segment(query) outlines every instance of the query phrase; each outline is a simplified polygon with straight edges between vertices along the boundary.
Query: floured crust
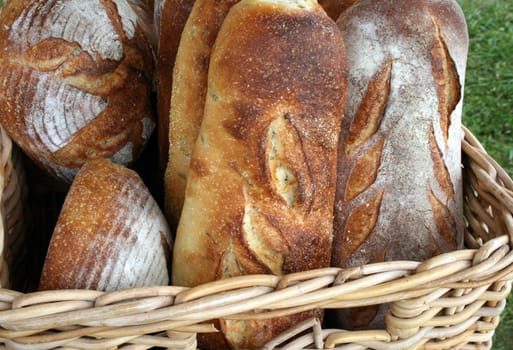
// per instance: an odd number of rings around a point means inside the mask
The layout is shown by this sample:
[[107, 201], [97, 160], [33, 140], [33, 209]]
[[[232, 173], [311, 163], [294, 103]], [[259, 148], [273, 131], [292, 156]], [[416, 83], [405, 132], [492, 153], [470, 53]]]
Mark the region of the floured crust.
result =
[[1, 15], [4, 25], [0, 30], [2, 64], [0, 70], [0, 120], [11, 137], [35, 162], [52, 175], [69, 182], [86, 159], [99, 158], [110, 158], [123, 164], [129, 164], [137, 158], [153, 130], [154, 123], [150, 101], [152, 82], [153, 58], [149, 39], [146, 34], [151, 23], [142, 23], [141, 7], [134, 8], [127, 0], [98, 1], [75, 1], [61, 2], [51, 1], [14, 1], [7, 4]]
[[[226, 277], [256, 273], [281, 274], [329, 266], [332, 234], [332, 205], [335, 191], [336, 151], [345, 95], [347, 71], [344, 47], [338, 29], [313, 0], [305, 7], [302, 1], [243, 1], [232, 8], [221, 28], [211, 57], [205, 113], [191, 160], [184, 206], [178, 227], [173, 265], [173, 284], [192, 286]], [[233, 348], [259, 348], [267, 338], [293, 323], [292, 317], [260, 323], [221, 321], [227, 339]]]
[[109, 291], [151, 285], [167, 285], [169, 281], [168, 267], [170, 260], [172, 242], [169, 228], [163, 214], [138, 175], [133, 171], [105, 160], [95, 160], [84, 165], [71, 186], [60, 214], [49, 246], [40, 281], [39, 290], [68, 289], [91, 289]]
[[[336, 266], [347, 267], [388, 260], [425, 260], [435, 255], [463, 247], [463, 204], [461, 169], [461, 112], [468, 43], [465, 18], [455, 1], [419, 1], [361, 0], [341, 15], [337, 23], [344, 37], [351, 66], [347, 100], [339, 150], [338, 183], [335, 207], [335, 232], [332, 263]], [[373, 315], [366, 310], [369, 319], [352, 318], [353, 325], [368, 325]]]

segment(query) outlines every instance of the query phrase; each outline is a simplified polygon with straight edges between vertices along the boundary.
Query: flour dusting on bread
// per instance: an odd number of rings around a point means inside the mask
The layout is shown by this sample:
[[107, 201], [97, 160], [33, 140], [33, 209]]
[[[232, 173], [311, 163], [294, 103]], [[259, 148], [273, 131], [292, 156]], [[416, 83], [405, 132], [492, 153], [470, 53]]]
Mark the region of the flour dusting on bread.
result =
[[70, 42], [76, 42], [94, 58], [97, 54], [103, 59], [110, 59], [118, 61], [123, 57], [123, 48], [119, 36], [106, 13], [102, 3], [98, 0], [70, 0], [64, 1], [49, 0], [41, 7], [41, 1], [35, 1], [25, 9], [18, 19], [14, 22], [12, 26], [10, 39], [21, 43], [20, 50], [24, 51], [46, 39], [53, 38], [60, 38]]
[[86, 163], [81, 169], [70, 188], [51, 239], [40, 282], [40, 289], [83, 288], [109, 291], [151, 285], [167, 285], [169, 281], [169, 266], [172, 241], [171, 232], [162, 212], [139, 176], [133, 171], [105, 160], [97, 160]]

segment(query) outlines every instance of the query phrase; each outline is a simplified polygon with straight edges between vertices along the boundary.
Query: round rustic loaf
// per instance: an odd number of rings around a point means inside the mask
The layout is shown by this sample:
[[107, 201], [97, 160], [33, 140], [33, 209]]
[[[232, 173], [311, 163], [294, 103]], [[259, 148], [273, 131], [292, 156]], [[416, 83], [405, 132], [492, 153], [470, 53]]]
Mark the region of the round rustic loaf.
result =
[[169, 281], [168, 268], [172, 243], [171, 233], [162, 212], [138, 175], [133, 171], [104, 159], [98, 159], [85, 163], [75, 178], [66, 197], [50, 242], [40, 281], [40, 290], [67, 289], [75, 288], [103, 290], [108, 291], [150, 285], [167, 285]]
[[155, 126], [150, 96], [152, 88], [153, 62], [152, 48], [147, 34], [153, 31], [152, 15], [141, 16], [146, 7], [128, 0], [91, 1], [73, 0], [66, 1], [50, 0], [13, 0], [8, 2], [0, 15], [0, 121], [10, 136], [35, 163], [52, 175], [69, 183], [87, 159], [106, 158], [124, 165], [130, 164], [138, 157]]

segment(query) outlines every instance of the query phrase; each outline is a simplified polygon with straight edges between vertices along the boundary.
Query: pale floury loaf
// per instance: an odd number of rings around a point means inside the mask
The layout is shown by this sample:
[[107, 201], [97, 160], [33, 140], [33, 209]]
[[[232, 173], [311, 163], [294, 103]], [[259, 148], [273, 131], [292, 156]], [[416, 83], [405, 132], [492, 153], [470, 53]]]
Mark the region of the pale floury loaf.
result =
[[[464, 82], [468, 44], [468, 36], [464, 16], [456, 2], [451, 0], [361, 0], [341, 14], [337, 22], [346, 43], [350, 69], [348, 92], [339, 148], [338, 183], [335, 205], [335, 231], [332, 263], [336, 266], [346, 267], [390, 260], [424, 260], [435, 255], [462, 247], [464, 226], [462, 205], [461, 144], [462, 139], [461, 118]], [[368, 309], [346, 315], [345, 321], [353, 326], [367, 326], [374, 317], [376, 310]]]

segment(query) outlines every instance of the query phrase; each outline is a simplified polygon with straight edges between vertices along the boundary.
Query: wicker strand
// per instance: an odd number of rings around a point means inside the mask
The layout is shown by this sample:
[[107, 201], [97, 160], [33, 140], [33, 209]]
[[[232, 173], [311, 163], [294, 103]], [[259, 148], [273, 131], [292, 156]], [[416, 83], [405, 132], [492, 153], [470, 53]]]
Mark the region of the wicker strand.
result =
[[[403, 336], [408, 328], [434, 327], [466, 321], [481, 310], [486, 310], [485, 304], [491, 299], [499, 305], [509, 292], [511, 284], [506, 281], [495, 290], [502, 295], [493, 295], [486, 285], [474, 288], [466, 293], [447, 295], [447, 289], [442, 285], [429, 289], [423, 288], [441, 280], [452, 283], [460, 277], [470, 282], [493, 279], [504, 267], [500, 260], [511, 256], [508, 238], [503, 236], [491, 240], [478, 250], [467, 250], [452, 252], [436, 257], [433, 262], [404, 264], [410, 269], [397, 269], [403, 266], [398, 262], [368, 265], [357, 274], [349, 270], [329, 268], [308, 273], [313, 279], [301, 280], [298, 274], [284, 284], [275, 276], [269, 279], [259, 277], [262, 286], [243, 286], [242, 279], [253, 285], [255, 280], [237, 278], [225, 281], [226, 287], [219, 290], [207, 284], [204, 291], [195, 288], [196, 298], [192, 298], [188, 288], [164, 287], [151, 287], [135, 290], [133, 295], [125, 291], [108, 293], [93, 291], [50, 291], [25, 294], [9, 292], [0, 298], [11, 303], [13, 309], [0, 312], [0, 326], [7, 331], [28, 332], [35, 331], [32, 335], [18, 333], [2, 334], [16, 340], [17, 344], [47, 344], [76, 341], [77, 337], [92, 336], [103, 338], [116, 338], [137, 337], [150, 332], [154, 333], [203, 322], [221, 315], [229, 318], [243, 312], [247, 316], [256, 308], [261, 316], [268, 310], [287, 309], [293, 306], [315, 303], [315, 307], [325, 307], [344, 300], [354, 301], [354, 305], [361, 305], [366, 298], [374, 296], [376, 302], [387, 295], [397, 297], [385, 300], [392, 303], [391, 310], [399, 315], [389, 316], [389, 323], [402, 332]], [[452, 312], [448, 315], [437, 315], [446, 305], [460, 307], [459, 312]], [[45, 329], [50, 329], [76, 326], [83, 325], [73, 330], [37, 334]], [[421, 295], [403, 300], [404, 293], [409, 288]], [[415, 317], [410, 316], [416, 302], [421, 305], [421, 312]], [[494, 317], [494, 314], [486, 314], [479, 317]], [[346, 280], [340, 284], [334, 284], [335, 280]], [[347, 276], [357, 276], [361, 277], [348, 280]], [[231, 288], [231, 282], [240, 289]], [[275, 288], [279, 285], [288, 285], [284, 288]], [[205, 292], [216, 290], [212, 295]], [[159, 315], [153, 318], [152, 311]], [[112, 320], [123, 320], [122, 324]], [[382, 290], [378, 296], [376, 290]], [[510, 268], [511, 262], [505, 266]]]

